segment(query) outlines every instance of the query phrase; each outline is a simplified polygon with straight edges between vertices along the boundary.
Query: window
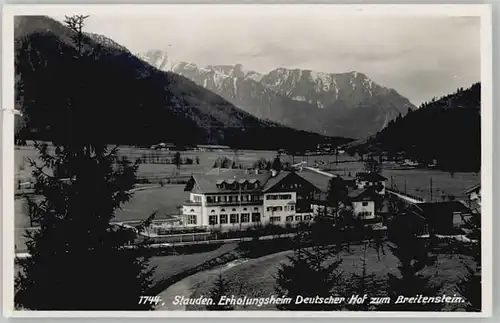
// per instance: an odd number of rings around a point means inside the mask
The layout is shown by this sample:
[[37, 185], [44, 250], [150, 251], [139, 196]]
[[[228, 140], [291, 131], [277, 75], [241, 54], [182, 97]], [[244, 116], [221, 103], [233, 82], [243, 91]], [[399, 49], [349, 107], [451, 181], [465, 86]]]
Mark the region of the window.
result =
[[254, 207], [254, 211], [258, 211], [258, 207]]
[[252, 213], [252, 222], [260, 222], [260, 213]]
[[282, 194], [284, 195], [280, 195], [279, 198], [282, 200], [287, 200], [292, 199], [292, 195], [290, 194]]
[[268, 200], [276, 200], [278, 199], [278, 195], [267, 195], [266, 198]]
[[217, 215], [210, 215], [209, 218], [209, 225], [217, 225], [218, 223], [217, 219]]
[[294, 211], [295, 210], [295, 206], [293, 205], [291, 205], [290, 208], [291, 211]]
[[267, 212], [279, 212], [283, 210], [283, 207], [281, 206], [275, 206], [273, 207], [267, 207]]
[[292, 222], [293, 220], [293, 216], [287, 216], [286, 218], [286, 222]]
[[190, 225], [196, 225], [197, 223], [197, 215], [188, 215], [187, 224]]
[[228, 222], [228, 218], [227, 214], [220, 214], [220, 224], [227, 224]]
[[362, 202], [362, 206], [368, 206], [368, 202], [364, 201]]
[[200, 202], [202, 201], [202, 197], [198, 195], [194, 195], [193, 197], [193, 201], [196, 202]]
[[192, 209], [188, 212], [191, 213], [195, 213], [195, 211], [196, 210]]
[[235, 224], [233, 223], [238, 223], [238, 214], [230, 214], [230, 223]]
[[304, 217], [304, 221], [310, 221], [311, 220], [311, 216], [309, 215], [305, 215]]
[[270, 222], [272, 223], [279, 222], [281, 221], [281, 217], [277, 216], [272, 216], [274, 217], [270, 217]]
[[302, 221], [302, 216], [295, 216], [295, 221], [300, 222]]
[[241, 216], [241, 223], [248, 223], [250, 218], [250, 214], [248, 213], [242, 213]]

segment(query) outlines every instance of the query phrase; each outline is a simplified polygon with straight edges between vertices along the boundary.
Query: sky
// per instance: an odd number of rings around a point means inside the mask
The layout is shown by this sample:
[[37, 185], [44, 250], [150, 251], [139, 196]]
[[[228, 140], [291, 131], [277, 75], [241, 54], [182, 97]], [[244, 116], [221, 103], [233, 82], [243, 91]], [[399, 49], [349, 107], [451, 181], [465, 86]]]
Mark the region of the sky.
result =
[[157, 49], [166, 51], [172, 60], [190, 62], [202, 66], [214, 64], [242, 64], [247, 69], [265, 73], [279, 67], [307, 69], [321, 72], [338, 73], [355, 71], [363, 73], [380, 85], [393, 88], [416, 105], [436, 97], [454, 92], [459, 87], [467, 87], [480, 80], [480, 17], [453, 17], [421, 15], [410, 16], [352, 15], [334, 15], [324, 11], [308, 12], [292, 11], [210, 10], [200, 11], [187, 9], [159, 12], [153, 15], [102, 15], [94, 14], [88, 18], [85, 27], [86, 31], [102, 34], [125, 46], [134, 53]]

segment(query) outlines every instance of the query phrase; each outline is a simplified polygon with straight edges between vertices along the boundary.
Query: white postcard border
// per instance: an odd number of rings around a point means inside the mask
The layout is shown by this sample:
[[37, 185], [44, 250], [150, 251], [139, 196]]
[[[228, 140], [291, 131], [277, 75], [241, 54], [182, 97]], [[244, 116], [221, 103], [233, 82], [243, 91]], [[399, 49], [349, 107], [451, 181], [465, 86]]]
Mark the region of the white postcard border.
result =
[[482, 204], [482, 289], [483, 311], [479, 313], [465, 312], [293, 312], [267, 311], [228, 311], [222, 312], [202, 311], [198, 312], [152, 311], [136, 312], [124, 311], [15, 311], [13, 306], [14, 272], [14, 145], [14, 73], [13, 15], [57, 15], [74, 13], [96, 15], [123, 15], [160, 14], [162, 9], [177, 10], [189, 10], [191, 14], [204, 13], [208, 10], [241, 10], [242, 5], [218, 4], [197, 4], [181, 5], [177, 4], [155, 5], [36, 5], [7, 5], [3, 6], [2, 34], [3, 38], [2, 49], [2, 133], [1, 140], [2, 158], [1, 181], [2, 216], [3, 296], [3, 304], [4, 316], [11, 317], [132, 317], [136, 318], [163, 317], [234, 317], [355, 317], [454, 317], [458, 318], [487, 317], [492, 316], [492, 223], [493, 207], [492, 178], [493, 172], [492, 119], [492, 29], [491, 4], [457, 5], [409, 5], [357, 5], [323, 4], [319, 5], [297, 4], [282, 5], [278, 4], [245, 4], [245, 10], [254, 9], [262, 10], [261, 6], [266, 6], [266, 13], [271, 10], [288, 11], [300, 10], [304, 14], [313, 11], [325, 13], [329, 9], [335, 8], [334, 15], [358, 14], [379, 15], [470, 16], [481, 16], [481, 125], [482, 155], [481, 182], [483, 199]]

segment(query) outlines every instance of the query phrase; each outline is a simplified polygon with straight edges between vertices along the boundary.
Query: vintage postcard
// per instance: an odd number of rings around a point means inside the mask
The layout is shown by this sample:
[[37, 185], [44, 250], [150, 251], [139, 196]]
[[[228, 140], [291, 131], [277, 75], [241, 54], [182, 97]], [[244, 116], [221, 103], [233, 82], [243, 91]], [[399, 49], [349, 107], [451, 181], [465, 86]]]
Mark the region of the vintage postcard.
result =
[[466, 317], [491, 316], [492, 303], [492, 143], [491, 14], [489, 5], [84, 5], [13, 5], [4, 7], [3, 27], [2, 196], [3, 218], [3, 285], [4, 315], [14, 317], [312, 317], [443, 316]]

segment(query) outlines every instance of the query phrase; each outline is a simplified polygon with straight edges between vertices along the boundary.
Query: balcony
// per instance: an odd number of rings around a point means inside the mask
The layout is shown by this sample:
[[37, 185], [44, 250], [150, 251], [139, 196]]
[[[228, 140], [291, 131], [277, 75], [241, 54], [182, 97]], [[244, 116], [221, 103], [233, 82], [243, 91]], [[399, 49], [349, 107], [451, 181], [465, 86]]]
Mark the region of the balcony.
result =
[[198, 202], [192, 201], [186, 200], [188, 201], [184, 201], [183, 204], [185, 206], [201, 206], [202, 204], [202, 202]]
[[251, 205], [262, 205], [263, 203], [262, 199], [257, 201], [223, 201], [213, 202], [215, 201], [209, 202], [207, 200], [206, 206], [237, 206], [242, 205], [240, 206]]

